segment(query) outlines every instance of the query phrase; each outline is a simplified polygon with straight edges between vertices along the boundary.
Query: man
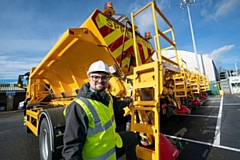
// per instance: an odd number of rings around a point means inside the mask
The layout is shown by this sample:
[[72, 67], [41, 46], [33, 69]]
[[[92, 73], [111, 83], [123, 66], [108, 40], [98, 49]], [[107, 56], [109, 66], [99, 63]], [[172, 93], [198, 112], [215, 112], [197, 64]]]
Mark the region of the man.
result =
[[102, 61], [98, 61], [91, 64], [87, 73], [89, 81], [88, 83], [82, 85], [82, 88], [79, 90], [78, 95], [66, 109], [66, 126], [63, 141], [64, 139], [64, 146], [62, 154], [67, 160], [72, 159], [93, 159], [102, 160], [111, 159], [115, 160], [116, 158], [115, 146], [120, 148], [125, 146], [126, 159], [132, 160], [137, 159], [135, 151], [136, 145], [138, 141], [137, 135], [133, 132], [127, 131], [120, 132], [119, 134], [115, 132], [116, 126], [114, 116], [114, 112], [123, 108], [129, 105], [132, 99], [123, 100], [119, 100], [105, 91], [108, 86], [109, 74], [109, 69], [107, 65]]

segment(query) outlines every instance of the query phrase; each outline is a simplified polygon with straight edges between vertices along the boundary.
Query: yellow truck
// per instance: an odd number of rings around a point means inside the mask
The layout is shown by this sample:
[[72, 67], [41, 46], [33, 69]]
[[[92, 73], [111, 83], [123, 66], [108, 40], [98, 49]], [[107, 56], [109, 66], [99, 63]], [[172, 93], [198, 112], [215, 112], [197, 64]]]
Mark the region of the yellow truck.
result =
[[[28, 78], [28, 83], [26, 93], [26, 127], [28, 132], [30, 131], [39, 137], [40, 159], [62, 159], [61, 152], [63, 145], [63, 137], [65, 125], [65, 119], [63, 115], [63, 110], [77, 94], [78, 90], [82, 84], [88, 81], [86, 73], [89, 65], [93, 62], [98, 60], [102, 60], [115, 71], [112, 75], [109, 91], [120, 98], [124, 98], [135, 94], [133, 105], [128, 107], [131, 115], [131, 121], [130, 130], [139, 133], [140, 137], [149, 145], [145, 146], [140, 143], [136, 149], [137, 156], [142, 159], [155, 159], [153, 160], [164, 159], [167, 155], [171, 159], [175, 159], [179, 153], [177, 149], [170, 145], [160, 132], [160, 111], [166, 109], [160, 105], [162, 93], [166, 79], [177, 73], [180, 73], [176, 43], [173, 28], [171, 24], [154, 2], [150, 2], [145, 6], [135, 13], [131, 12], [131, 20], [125, 16], [116, 14], [111, 3], [107, 3], [103, 11], [96, 9], [79, 28], [69, 28], [65, 32], [37, 67], [32, 67], [28, 75], [21, 75], [20, 74], [18, 83], [19, 87], [23, 87], [23, 80], [24, 76]], [[148, 9], [151, 9], [153, 31], [155, 32], [153, 37], [148, 31], [144, 36], [140, 34], [136, 25], [135, 25], [137, 17]], [[175, 54], [175, 61], [162, 56], [162, 51], [172, 49]], [[164, 22], [168, 26], [168, 30], [162, 30], [158, 27], [160, 22]], [[166, 41], [170, 46], [163, 48], [160, 43], [160, 38]], [[161, 151], [173, 149], [170, 155]], [[157, 56], [157, 60], [153, 61], [151, 56], [155, 53]], [[122, 115], [117, 115], [117, 118], [122, 118]]]

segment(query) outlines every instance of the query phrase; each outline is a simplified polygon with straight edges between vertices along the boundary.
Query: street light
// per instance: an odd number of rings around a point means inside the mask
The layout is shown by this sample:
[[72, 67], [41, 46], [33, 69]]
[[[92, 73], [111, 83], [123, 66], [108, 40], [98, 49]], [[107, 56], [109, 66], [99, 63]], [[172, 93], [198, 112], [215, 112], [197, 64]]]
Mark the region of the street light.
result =
[[195, 0], [182, 0], [184, 1], [180, 3], [180, 8], [184, 9], [185, 7], [187, 8], [189, 20], [191, 32], [193, 45], [194, 49], [195, 57], [196, 55], [197, 67], [200, 74], [200, 68], [198, 58], [196, 47], [194, 35], [193, 30], [191, 18], [189, 6], [193, 5], [194, 2], [195, 4]]

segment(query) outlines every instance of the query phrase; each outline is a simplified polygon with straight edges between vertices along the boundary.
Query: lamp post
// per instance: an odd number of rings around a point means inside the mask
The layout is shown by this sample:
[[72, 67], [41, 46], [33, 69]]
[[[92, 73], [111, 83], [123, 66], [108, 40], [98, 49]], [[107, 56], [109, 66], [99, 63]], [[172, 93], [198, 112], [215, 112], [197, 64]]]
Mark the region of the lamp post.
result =
[[189, 20], [191, 33], [193, 46], [195, 55], [196, 57], [197, 66], [199, 73], [201, 73], [200, 70], [200, 68], [198, 58], [196, 47], [194, 35], [193, 30], [191, 18], [189, 6], [193, 5], [194, 2], [195, 4], [195, 0], [182, 0], [184, 1], [180, 3], [180, 8], [184, 9], [185, 7], [187, 8]]

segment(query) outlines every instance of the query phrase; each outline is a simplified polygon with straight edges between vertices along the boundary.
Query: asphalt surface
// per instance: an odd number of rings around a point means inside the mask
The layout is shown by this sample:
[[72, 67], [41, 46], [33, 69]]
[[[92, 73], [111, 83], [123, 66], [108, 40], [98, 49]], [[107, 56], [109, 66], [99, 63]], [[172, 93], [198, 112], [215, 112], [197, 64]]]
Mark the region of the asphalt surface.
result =
[[6, 112], [3, 112], [5, 113], [0, 112], [0, 158], [2, 160], [40, 160], [39, 155], [38, 139], [34, 134], [25, 132], [25, 128], [23, 125], [23, 111], [10, 111]]
[[[210, 96], [206, 102], [201, 106], [193, 110], [189, 116], [175, 116], [170, 118], [166, 122], [162, 123], [161, 132], [167, 135], [167, 136], [171, 136], [170, 140], [174, 140], [179, 139], [183, 146], [181, 152], [177, 160], [240, 160], [240, 141], [239, 137], [240, 131], [240, 95], [230, 95], [232, 96], [225, 95], [221, 105], [221, 96]], [[220, 137], [216, 136], [220, 134]], [[222, 104], [222, 108], [220, 107]]]
[[[235, 95], [227, 96], [225, 95], [223, 99], [223, 103], [221, 103], [221, 96], [209, 96], [208, 100], [201, 106], [193, 110], [189, 116], [174, 116], [161, 123], [161, 132], [165, 134], [172, 142], [179, 141], [182, 143], [182, 150], [177, 160], [240, 160], [240, 137], [239, 139], [240, 131], [240, 95]], [[0, 112], [0, 159], [7, 160], [39, 160], [39, 155], [38, 138], [31, 133], [26, 133], [23, 124], [23, 111], [11, 111], [9, 112]], [[122, 156], [121, 160], [125, 158]]]

